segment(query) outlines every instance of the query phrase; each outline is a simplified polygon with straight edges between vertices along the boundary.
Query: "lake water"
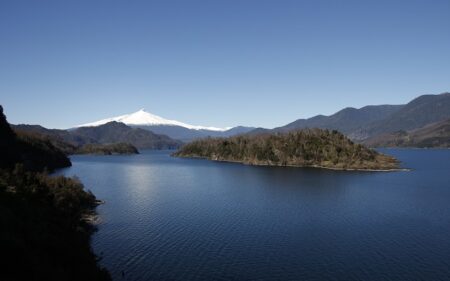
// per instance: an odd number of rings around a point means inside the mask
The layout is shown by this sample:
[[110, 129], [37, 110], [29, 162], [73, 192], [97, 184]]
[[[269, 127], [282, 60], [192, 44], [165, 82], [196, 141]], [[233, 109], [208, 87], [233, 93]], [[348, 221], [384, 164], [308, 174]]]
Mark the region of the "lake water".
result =
[[168, 151], [148, 151], [132, 156], [72, 156], [73, 167], [63, 170], [65, 175], [76, 175], [99, 198], [107, 202], [97, 208], [102, 220], [92, 242], [95, 252], [102, 257], [101, 264], [107, 267], [115, 280], [450, 280], [450, 150], [384, 150], [402, 161], [404, 167], [412, 168], [411, 172], [349, 172], [302, 168], [262, 167], [189, 159], [172, 158]]

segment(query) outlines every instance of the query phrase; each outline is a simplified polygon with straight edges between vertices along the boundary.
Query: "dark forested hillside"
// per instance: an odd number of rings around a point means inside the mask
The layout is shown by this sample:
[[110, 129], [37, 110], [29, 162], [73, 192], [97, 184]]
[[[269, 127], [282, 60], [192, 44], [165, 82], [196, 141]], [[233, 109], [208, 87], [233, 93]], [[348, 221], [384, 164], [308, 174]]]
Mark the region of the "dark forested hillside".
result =
[[174, 149], [180, 146], [181, 142], [170, 138], [164, 135], [156, 134], [150, 131], [138, 128], [133, 128], [122, 123], [116, 122], [109, 123], [95, 127], [83, 127], [71, 130], [65, 130], [47, 129], [41, 126], [35, 125], [13, 125], [15, 131], [20, 132], [36, 134], [46, 137], [56, 146], [58, 146], [68, 154], [76, 153], [76, 149], [88, 144], [101, 144], [124, 143], [128, 143], [140, 149]]
[[88, 192], [84, 191], [82, 184], [74, 179], [62, 177], [50, 177], [44, 174], [27, 172], [19, 166], [12, 170], [0, 170], [0, 245], [2, 257], [2, 265], [0, 273], [0, 280], [11, 281], [16, 280], [69, 281], [88, 280], [109, 280], [109, 274], [97, 266], [96, 259], [90, 248], [90, 236], [94, 228], [83, 219], [92, 211], [96, 204], [95, 196]]
[[398, 163], [395, 159], [354, 143], [337, 131], [332, 131], [316, 129], [308, 130], [293, 131], [286, 133], [236, 136], [228, 138], [211, 138], [194, 141], [183, 146], [174, 156], [185, 157], [199, 157], [213, 160], [239, 162], [256, 165], [290, 166], [309, 167], [318, 167], [338, 169], [377, 170], [398, 169]]
[[19, 130], [13, 127], [13, 129], [16, 134], [19, 138], [26, 139], [35, 139], [41, 141], [41, 142], [50, 143], [56, 148], [64, 153], [64, 154], [69, 155], [74, 154], [77, 149], [78, 146], [66, 141], [58, 136], [50, 134], [49, 135], [25, 130]]
[[63, 130], [52, 130], [36, 125], [18, 125], [13, 127], [16, 134], [22, 138], [31, 138], [40, 140], [47, 143], [50, 143], [67, 155], [78, 154], [96, 154], [100, 155], [123, 154], [137, 154], [138, 152], [136, 147], [128, 143], [97, 143], [96, 140], [86, 137], [73, 134]]
[[55, 129], [48, 129], [39, 125], [27, 125], [21, 124], [19, 125], [12, 125], [13, 130], [18, 134], [30, 134], [43, 139], [50, 141], [55, 146], [67, 154], [73, 154], [77, 147], [90, 143], [96, 143], [96, 141], [90, 138], [79, 136], [72, 131]]
[[153, 149], [171, 149], [178, 148], [181, 144], [181, 142], [172, 139], [164, 135], [159, 135], [147, 130], [137, 128], [133, 128], [121, 123], [113, 121], [103, 125], [95, 127], [82, 127], [75, 130], [71, 133], [80, 137], [96, 140], [97, 143], [130, 143], [138, 148]]
[[78, 154], [92, 154], [103, 155], [124, 154], [137, 154], [139, 153], [137, 149], [133, 145], [125, 143], [114, 143], [112, 144], [87, 144], [77, 149], [76, 152]]
[[97, 202], [94, 195], [84, 190], [83, 186], [78, 180], [70, 178], [49, 176], [41, 171], [53, 169], [70, 165], [70, 161], [63, 152], [54, 146], [47, 140], [36, 137], [32, 134], [15, 134], [8, 124], [0, 105], [0, 247], [2, 257], [0, 275], [0, 280], [10, 281], [17, 280], [53, 281], [78, 280], [110, 280], [109, 274], [103, 269], [97, 266], [97, 260], [90, 247], [90, 237], [94, 228], [86, 222], [87, 216], [92, 215]]
[[70, 161], [64, 153], [53, 145], [50, 141], [29, 135], [25, 134], [16, 134], [10, 127], [3, 112], [3, 109], [0, 105], [0, 168], [12, 168], [17, 164], [23, 164], [27, 170], [38, 171], [42, 171], [45, 167], [49, 170], [53, 170], [57, 168], [66, 167], [71, 165]]

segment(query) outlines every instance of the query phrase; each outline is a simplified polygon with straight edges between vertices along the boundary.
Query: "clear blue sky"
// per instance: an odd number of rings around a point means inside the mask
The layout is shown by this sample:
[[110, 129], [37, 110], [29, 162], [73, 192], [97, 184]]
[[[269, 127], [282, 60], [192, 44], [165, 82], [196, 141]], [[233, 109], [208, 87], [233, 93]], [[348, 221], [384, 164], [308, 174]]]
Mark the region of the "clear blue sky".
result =
[[328, 1], [315, 0], [305, 1], [264, 0], [154, 1], [45, 1], [2, 0], [0, 4], [0, 99], [10, 122], [38, 124], [53, 128], [63, 128], [112, 116], [133, 112], [141, 108], [164, 117], [198, 125], [221, 126], [246, 125], [272, 127], [317, 114], [330, 114], [347, 106], [359, 107], [369, 104], [399, 104], [423, 94], [436, 94], [450, 90], [450, 0]]

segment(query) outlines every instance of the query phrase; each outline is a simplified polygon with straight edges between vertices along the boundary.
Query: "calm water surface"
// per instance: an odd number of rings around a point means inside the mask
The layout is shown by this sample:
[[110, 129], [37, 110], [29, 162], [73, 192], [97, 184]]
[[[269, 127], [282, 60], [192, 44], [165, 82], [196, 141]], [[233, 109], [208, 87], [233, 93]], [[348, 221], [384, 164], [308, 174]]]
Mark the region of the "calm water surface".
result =
[[102, 264], [108, 268], [115, 280], [450, 280], [450, 150], [385, 150], [413, 171], [380, 173], [331, 171], [316, 169], [257, 167], [200, 160], [172, 158], [167, 151], [149, 152], [131, 156], [72, 156], [73, 167], [63, 170], [65, 175], [76, 175], [99, 198], [107, 202], [98, 208], [102, 221], [92, 241], [95, 252], [102, 257]]

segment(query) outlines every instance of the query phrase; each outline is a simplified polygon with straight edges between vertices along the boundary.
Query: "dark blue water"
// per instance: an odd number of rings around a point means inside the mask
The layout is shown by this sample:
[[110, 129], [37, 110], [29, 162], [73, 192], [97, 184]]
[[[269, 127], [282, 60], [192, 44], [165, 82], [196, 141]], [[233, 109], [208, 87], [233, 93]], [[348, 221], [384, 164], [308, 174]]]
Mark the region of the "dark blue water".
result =
[[[77, 156], [72, 158], [73, 167], [62, 171], [68, 175], [77, 175], [87, 187], [107, 203], [97, 208], [103, 221], [93, 239], [94, 251], [103, 257], [101, 263], [109, 269], [115, 280], [450, 280], [450, 150], [387, 150], [386, 152], [399, 158], [405, 167], [412, 168], [411, 172], [346, 172], [315, 169], [260, 167], [170, 157], [168, 152], [147, 152], [133, 156]], [[125, 278], [120, 274], [125, 270]]]

